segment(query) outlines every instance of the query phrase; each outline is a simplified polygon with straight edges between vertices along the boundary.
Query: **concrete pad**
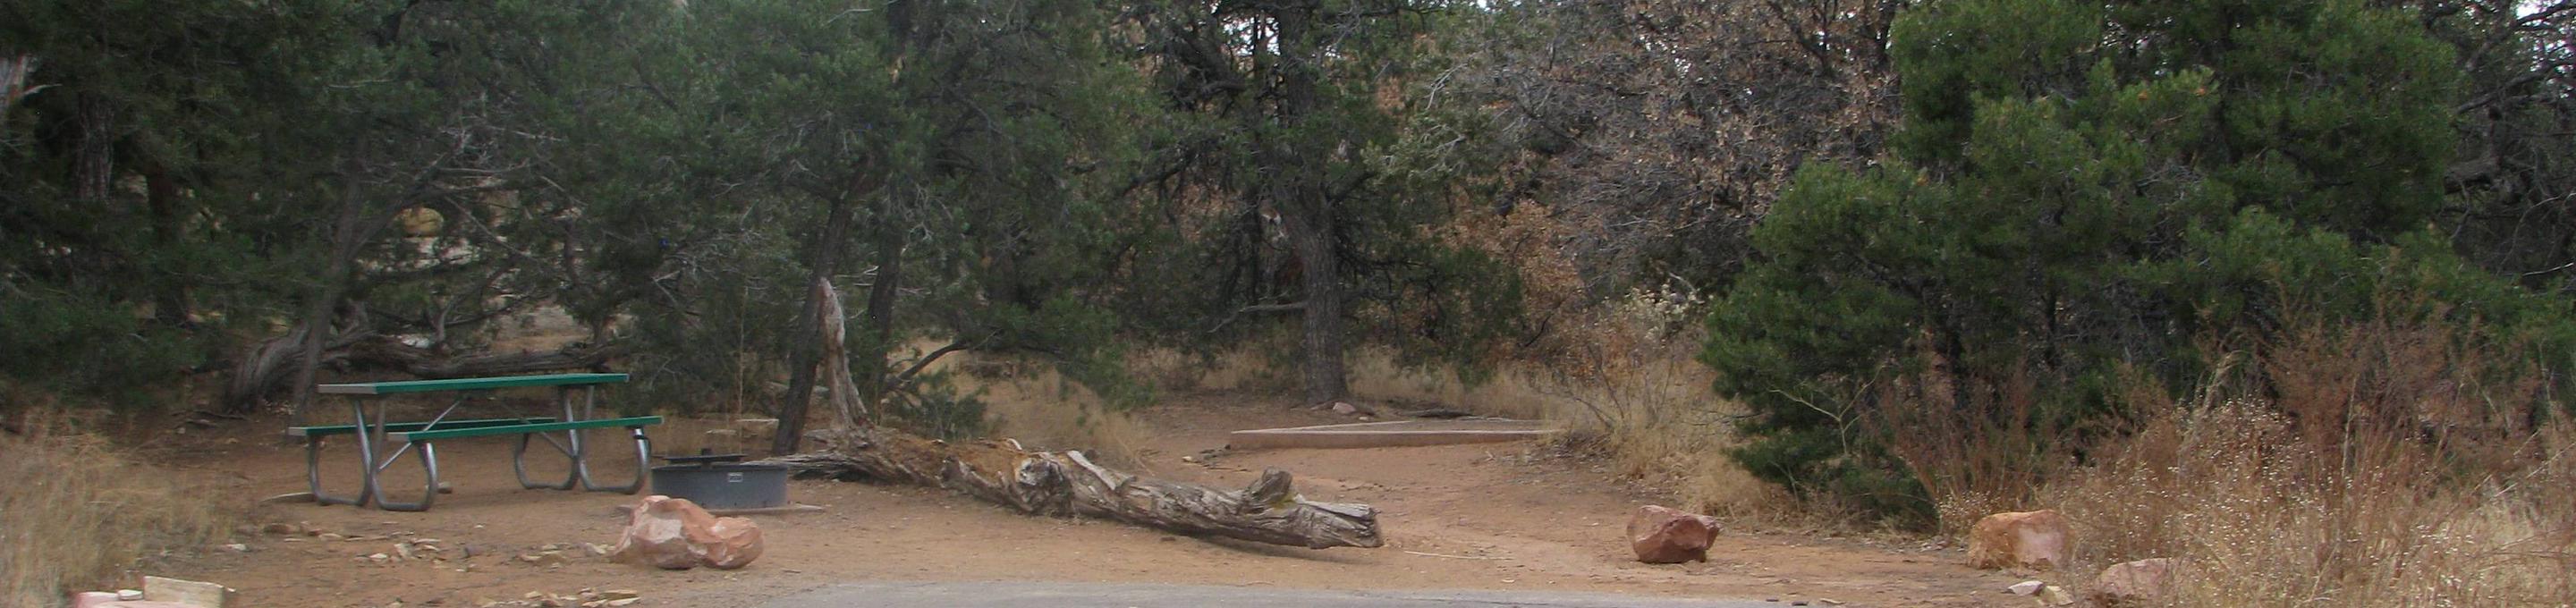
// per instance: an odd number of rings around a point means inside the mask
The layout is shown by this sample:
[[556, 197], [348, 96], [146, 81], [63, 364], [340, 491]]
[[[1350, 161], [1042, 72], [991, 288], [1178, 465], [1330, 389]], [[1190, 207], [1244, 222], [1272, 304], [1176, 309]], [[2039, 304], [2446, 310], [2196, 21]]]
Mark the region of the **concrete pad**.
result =
[[1547, 438], [1562, 432], [1537, 421], [1496, 419], [1461, 419], [1457, 420], [1410, 420], [1235, 431], [1229, 434], [1228, 449], [1276, 449], [1293, 448], [1316, 449], [1406, 447], [1522, 441]]

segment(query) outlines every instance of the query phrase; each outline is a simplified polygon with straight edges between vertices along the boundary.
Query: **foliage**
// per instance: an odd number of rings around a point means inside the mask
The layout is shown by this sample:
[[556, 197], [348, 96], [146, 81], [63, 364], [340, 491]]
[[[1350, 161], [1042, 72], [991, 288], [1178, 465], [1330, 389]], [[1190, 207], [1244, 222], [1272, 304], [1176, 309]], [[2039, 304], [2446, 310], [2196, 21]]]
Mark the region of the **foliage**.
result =
[[1135, 236], [1139, 261], [1132, 282], [1122, 303], [1131, 327], [1169, 343], [1199, 347], [1236, 345], [1273, 327], [1268, 312], [1294, 312], [1301, 324], [1305, 394], [1311, 402], [1340, 398], [1348, 389], [1341, 375], [1344, 333], [1398, 348], [1409, 364], [1473, 369], [1519, 314], [1520, 284], [1512, 269], [1445, 229], [1459, 216], [1479, 212], [1489, 191], [1475, 184], [1494, 170], [1484, 157], [1488, 116], [1455, 98], [1443, 101], [1448, 60], [1437, 40], [1475, 9], [1461, 3], [1377, 0], [1274, 3], [1150, 3], [1137, 11], [1153, 84], [1170, 115], [1169, 130], [1155, 139], [1148, 178], [1136, 185], [1150, 209], [1168, 219], [1151, 232]]
[[1767, 479], [1806, 491], [1900, 499], [1881, 506], [1928, 523], [1931, 503], [1909, 484], [1959, 482], [1916, 472], [1942, 464], [1890, 450], [1889, 408], [1901, 405], [2005, 429], [2065, 429], [2061, 442], [2019, 447], [2047, 453], [2074, 449], [2126, 414], [2112, 387], [2132, 369], [2173, 387], [2202, 378], [2215, 356], [2194, 340], [2273, 336], [2291, 309], [2348, 319], [2367, 315], [2392, 294], [2421, 295], [2427, 306], [2407, 314], [2480, 328], [2461, 339], [2549, 358], [2564, 358], [2570, 327], [2563, 302], [2527, 293], [2462, 261], [2427, 224], [2443, 200], [2442, 177], [2452, 141], [2447, 117], [2459, 80], [2449, 52], [2399, 12], [2346, 1], [2117, 3], [2105, 6], [2019, 0], [1968, 0], [1915, 10], [1897, 24], [1896, 67], [1905, 77], [1906, 126], [1895, 136], [1895, 158], [1866, 169], [1810, 166], [1752, 235], [1760, 256], [1717, 306], [1703, 360], [1718, 370], [1717, 387], [1763, 414], [1752, 429], [1766, 438], [1737, 452], [1738, 459]]

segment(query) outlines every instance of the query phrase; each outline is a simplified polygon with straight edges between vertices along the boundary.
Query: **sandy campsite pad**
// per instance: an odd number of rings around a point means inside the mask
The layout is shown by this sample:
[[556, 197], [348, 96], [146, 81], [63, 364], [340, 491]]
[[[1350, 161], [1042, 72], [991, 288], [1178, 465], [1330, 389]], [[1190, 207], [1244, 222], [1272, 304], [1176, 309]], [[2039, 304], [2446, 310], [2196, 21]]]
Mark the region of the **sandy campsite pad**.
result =
[[[1719, 536], [1708, 563], [1649, 565], [1634, 562], [1622, 534], [1629, 511], [1656, 498], [1626, 490], [1588, 462], [1550, 455], [1540, 442], [1333, 450], [1273, 449], [1194, 457], [1224, 445], [1234, 429], [1305, 426], [1348, 419], [1264, 398], [1207, 393], [1143, 411], [1149, 434], [1136, 470], [1180, 480], [1237, 488], [1269, 467], [1293, 471], [1301, 493], [1312, 499], [1369, 503], [1380, 509], [1388, 545], [1382, 548], [1314, 550], [1192, 538], [1102, 521], [1028, 517], [938, 489], [823, 481], [791, 481], [793, 501], [829, 507], [823, 512], [755, 517], [767, 538], [767, 554], [741, 571], [659, 571], [610, 563], [587, 546], [613, 543], [631, 496], [517, 489], [503, 441], [466, 440], [440, 452], [457, 490], [424, 514], [293, 503], [260, 507], [258, 520], [309, 526], [313, 534], [257, 534], [241, 538], [246, 554], [219, 549], [157, 561], [146, 572], [238, 587], [244, 606], [478, 606], [485, 602], [525, 602], [528, 594], [571, 596], [583, 589], [632, 589], [642, 594], [637, 606], [747, 606], [841, 583], [903, 581], [1020, 581], [1241, 586], [1266, 589], [1463, 590], [1613, 593], [1652, 597], [1837, 602], [1850, 606], [1982, 606], [2014, 577], [1965, 569], [1957, 552], [1889, 542], [1736, 531]], [[198, 474], [235, 479], [241, 500], [304, 489], [302, 448], [274, 441], [274, 421], [254, 421], [187, 437]], [[414, 559], [370, 560], [419, 539], [435, 539], [441, 551]]]

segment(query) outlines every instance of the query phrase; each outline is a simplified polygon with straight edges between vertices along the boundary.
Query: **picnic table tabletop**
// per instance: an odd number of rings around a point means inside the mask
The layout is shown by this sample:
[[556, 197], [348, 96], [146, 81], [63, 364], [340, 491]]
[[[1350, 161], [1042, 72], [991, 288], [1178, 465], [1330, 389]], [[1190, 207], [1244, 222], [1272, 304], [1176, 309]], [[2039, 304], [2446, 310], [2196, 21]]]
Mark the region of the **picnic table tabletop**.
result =
[[621, 383], [628, 379], [628, 373], [570, 373], [537, 375], [397, 381], [362, 383], [324, 384], [315, 387], [320, 394], [376, 395], [446, 391], [483, 390], [526, 387], [569, 386]]

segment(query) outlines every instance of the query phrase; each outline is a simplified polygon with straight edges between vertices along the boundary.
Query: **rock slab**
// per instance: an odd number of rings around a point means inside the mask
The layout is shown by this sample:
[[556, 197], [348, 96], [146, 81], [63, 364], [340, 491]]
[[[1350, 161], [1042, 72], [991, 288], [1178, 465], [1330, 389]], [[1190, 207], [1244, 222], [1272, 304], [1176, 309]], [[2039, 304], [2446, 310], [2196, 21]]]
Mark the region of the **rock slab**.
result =
[[82, 592], [71, 595], [71, 608], [200, 608], [194, 605], [173, 602], [142, 600], [120, 600], [118, 594], [109, 592]]
[[1645, 563], [1680, 563], [1688, 561], [1706, 561], [1708, 550], [1720, 528], [1716, 518], [1649, 504], [1639, 509], [1628, 524], [1627, 533], [1638, 560]]
[[656, 495], [647, 497], [631, 511], [630, 521], [609, 553], [611, 561], [678, 570], [702, 567], [730, 570], [743, 567], [759, 557], [764, 549], [760, 530], [752, 520], [738, 517], [716, 517], [689, 500]]
[[2043, 570], [2052, 569], [2064, 564], [2071, 554], [2072, 532], [2068, 521], [2055, 510], [1996, 513], [1980, 519], [1969, 533], [1968, 565], [1981, 569], [2028, 568]]
[[143, 584], [144, 599], [156, 602], [164, 602], [201, 608], [225, 608], [231, 604], [234, 590], [219, 584], [154, 576], [144, 576]]

